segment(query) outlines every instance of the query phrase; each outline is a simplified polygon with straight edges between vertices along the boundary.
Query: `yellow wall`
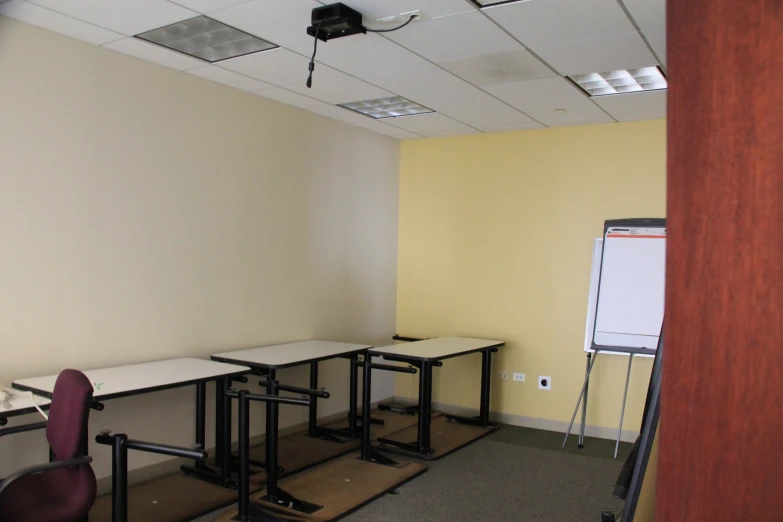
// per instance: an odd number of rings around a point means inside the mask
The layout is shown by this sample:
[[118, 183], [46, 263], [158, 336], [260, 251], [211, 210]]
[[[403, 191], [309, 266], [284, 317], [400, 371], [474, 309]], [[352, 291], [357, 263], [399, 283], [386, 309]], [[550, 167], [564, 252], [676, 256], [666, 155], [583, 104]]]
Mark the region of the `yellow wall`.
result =
[[[0, 381], [8, 383], [15, 379], [53, 373], [67, 367], [86, 369], [185, 356], [205, 357], [219, 351], [291, 340], [317, 338], [374, 343], [387, 342], [395, 328], [399, 153], [398, 141], [247, 93], [0, 17]], [[91, 413], [92, 433], [107, 427], [139, 439], [182, 445], [193, 444], [194, 390], [190, 387], [106, 402], [105, 411]], [[0, 477], [21, 466], [47, 459], [43, 433], [0, 438]], [[347, 364], [341, 360], [324, 363], [320, 379], [333, 395], [318, 408], [323, 415], [347, 410]], [[105, 446], [92, 446], [98, 476], [110, 475], [110, 453]], [[283, 371], [280, 377], [295, 384], [307, 385], [307, 367]], [[282, 408], [281, 425], [306, 420], [304, 408]], [[132, 469], [164, 458], [146, 453], [132, 454]], [[264, 429], [261, 404], [253, 407], [254, 434]], [[12, 425], [34, 419], [12, 419]]]
[[[583, 344], [593, 238], [601, 235], [604, 219], [665, 216], [665, 121], [641, 122], [553, 129], [402, 142], [401, 161], [397, 331], [408, 336], [460, 335], [500, 339], [507, 343], [495, 357], [495, 369], [527, 374], [525, 384], [493, 378], [492, 411], [555, 421], [568, 421], [585, 375]], [[621, 356], [601, 356], [592, 380], [587, 425], [617, 426], [628, 358]], [[448, 361], [436, 374], [434, 401], [448, 404], [477, 407], [480, 359], [477, 355]], [[652, 361], [635, 359], [625, 425], [628, 430], [638, 431]], [[397, 380], [397, 395], [416, 397], [413, 380], [404, 375]], [[552, 376], [552, 391], [538, 390], [536, 376]]]

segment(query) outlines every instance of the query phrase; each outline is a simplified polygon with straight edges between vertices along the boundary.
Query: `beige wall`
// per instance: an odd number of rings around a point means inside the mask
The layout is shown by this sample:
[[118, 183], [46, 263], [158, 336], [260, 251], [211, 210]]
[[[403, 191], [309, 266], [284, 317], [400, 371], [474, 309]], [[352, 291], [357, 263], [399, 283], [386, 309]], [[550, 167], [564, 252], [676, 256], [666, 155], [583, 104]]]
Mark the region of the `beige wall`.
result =
[[[0, 348], [0, 381], [52, 373], [66, 367], [92, 368], [184, 356], [206, 357], [216, 351], [301, 339], [316, 338], [377, 343], [388, 341], [395, 328], [399, 142], [332, 120], [0, 17]], [[91, 430], [110, 428], [141, 439], [189, 445], [193, 437], [193, 388], [188, 388], [107, 402], [105, 411], [92, 413]], [[0, 475], [47, 457], [41, 433], [0, 438]], [[321, 379], [334, 395], [320, 407], [323, 415], [347, 409], [346, 362], [324, 363]], [[109, 475], [109, 448], [92, 444], [99, 476]], [[305, 420], [303, 408], [283, 408], [282, 425]], [[285, 380], [306, 384], [306, 369], [282, 372]], [[132, 468], [160, 460], [155, 455], [133, 454]], [[255, 432], [262, 430], [261, 415], [254, 414]]]
[[[462, 335], [504, 340], [507, 344], [495, 357], [495, 370], [526, 373], [527, 383], [493, 380], [492, 411], [549, 421], [540, 425], [563, 429], [570, 417], [585, 374], [583, 345], [593, 239], [601, 235], [604, 219], [665, 216], [665, 122], [659, 121], [642, 122], [528, 131], [403, 142], [401, 150], [399, 267], [397, 331], [408, 336]], [[588, 424], [610, 429], [596, 430], [612, 437], [618, 421], [628, 358], [607, 354], [596, 366], [591, 384]], [[452, 359], [435, 371], [434, 399], [444, 404], [478, 407], [480, 356]], [[638, 431], [652, 361], [635, 359], [625, 424], [630, 431]], [[401, 375], [397, 388], [398, 395], [416, 396], [415, 380]], [[552, 376], [552, 391], [542, 391], [536, 387], [538, 375]]]

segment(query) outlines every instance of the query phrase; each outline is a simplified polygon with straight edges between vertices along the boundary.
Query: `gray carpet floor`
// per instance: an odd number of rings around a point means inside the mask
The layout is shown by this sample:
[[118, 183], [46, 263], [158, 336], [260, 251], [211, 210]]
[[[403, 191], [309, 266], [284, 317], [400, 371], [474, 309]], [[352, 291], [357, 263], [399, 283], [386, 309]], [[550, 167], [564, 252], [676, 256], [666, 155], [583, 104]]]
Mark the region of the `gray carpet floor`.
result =
[[[401, 487], [399, 495], [387, 495], [344, 518], [344, 522], [468, 522], [487, 521], [540, 522], [598, 522], [601, 510], [611, 509], [618, 511], [623, 504], [612, 497], [611, 493], [623, 461], [537, 448], [498, 440], [493, 436], [481, 440], [441, 460], [430, 463], [428, 472]], [[197, 522], [207, 522], [217, 515], [200, 518]]]

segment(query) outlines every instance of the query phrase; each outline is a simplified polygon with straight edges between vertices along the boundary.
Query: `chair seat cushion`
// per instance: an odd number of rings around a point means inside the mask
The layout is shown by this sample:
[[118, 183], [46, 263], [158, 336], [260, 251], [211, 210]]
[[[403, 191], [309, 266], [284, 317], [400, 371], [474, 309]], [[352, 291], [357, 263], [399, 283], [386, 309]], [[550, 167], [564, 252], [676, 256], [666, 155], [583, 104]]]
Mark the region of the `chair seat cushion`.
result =
[[64, 468], [19, 478], [6, 489], [0, 497], [0, 522], [70, 522], [78, 520], [89, 512], [96, 495], [96, 479], [90, 465], [77, 468]]

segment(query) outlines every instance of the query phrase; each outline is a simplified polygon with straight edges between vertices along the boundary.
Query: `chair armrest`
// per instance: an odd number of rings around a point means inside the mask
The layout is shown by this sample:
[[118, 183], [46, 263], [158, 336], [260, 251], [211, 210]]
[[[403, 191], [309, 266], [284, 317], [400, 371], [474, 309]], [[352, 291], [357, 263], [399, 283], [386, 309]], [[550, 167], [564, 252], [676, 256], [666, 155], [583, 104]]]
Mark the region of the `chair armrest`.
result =
[[73, 459], [56, 461], [44, 464], [36, 465], [20, 469], [14, 472], [4, 479], [0, 484], [0, 496], [9, 485], [16, 480], [25, 476], [36, 474], [62, 468], [75, 467], [92, 463], [92, 456], [84, 456]]

